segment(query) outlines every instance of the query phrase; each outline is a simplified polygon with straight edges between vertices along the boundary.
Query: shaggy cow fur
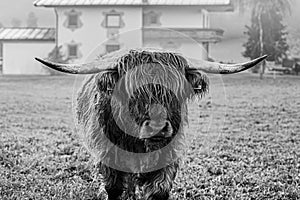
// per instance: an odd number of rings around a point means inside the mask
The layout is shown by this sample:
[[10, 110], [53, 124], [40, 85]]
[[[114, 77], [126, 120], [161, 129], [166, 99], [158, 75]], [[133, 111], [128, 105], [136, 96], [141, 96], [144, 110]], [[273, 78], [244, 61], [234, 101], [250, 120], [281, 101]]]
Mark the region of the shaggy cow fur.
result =
[[[93, 157], [99, 173], [103, 176], [106, 191], [110, 200], [125, 199], [166, 200], [172, 187], [172, 183], [175, 178], [178, 167], [179, 157], [178, 153], [183, 140], [182, 124], [187, 121], [187, 111], [186, 104], [189, 99], [200, 97], [208, 91], [208, 80], [205, 74], [195, 71], [188, 70], [189, 66], [187, 60], [181, 56], [174, 53], [151, 51], [132, 50], [119, 58], [110, 71], [93, 75], [86, 79], [78, 94], [77, 105], [77, 118], [80, 129], [87, 148]], [[160, 105], [166, 109], [168, 119], [173, 127], [172, 136], [168, 138], [155, 140], [150, 138], [144, 139], [139, 138], [141, 124], [150, 117], [148, 108], [152, 105]], [[136, 157], [127, 155], [141, 153], [141, 157]], [[168, 163], [162, 168], [157, 167], [162, 163]]]

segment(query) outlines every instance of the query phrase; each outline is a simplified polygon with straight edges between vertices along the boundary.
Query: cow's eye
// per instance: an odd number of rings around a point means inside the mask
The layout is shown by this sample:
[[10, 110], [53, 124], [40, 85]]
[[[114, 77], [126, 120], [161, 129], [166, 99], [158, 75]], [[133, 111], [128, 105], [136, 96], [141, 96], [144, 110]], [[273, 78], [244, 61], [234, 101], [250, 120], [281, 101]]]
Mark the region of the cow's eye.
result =
[[106, 87], [106, 94], [107, 92], [110, 96], [113, 92], [113, 88], [108, 87], [107, 89]]

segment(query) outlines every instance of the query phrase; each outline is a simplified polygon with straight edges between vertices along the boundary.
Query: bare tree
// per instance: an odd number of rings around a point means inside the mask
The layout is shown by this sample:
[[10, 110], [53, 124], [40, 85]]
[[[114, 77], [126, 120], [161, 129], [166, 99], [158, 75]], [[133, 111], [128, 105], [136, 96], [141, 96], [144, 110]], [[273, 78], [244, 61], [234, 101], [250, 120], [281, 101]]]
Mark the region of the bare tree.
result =
[[27, 22], [27, 27], [31, 27], [33, 28], [38, 26], [38, 19], [34, 12], [30, 12], [28, 15]]
[[11, 21], [12, 28], [13, 27], [21, 27], [22, 22], [20, 22], [22, 21], [16, 18], [13, 18]]

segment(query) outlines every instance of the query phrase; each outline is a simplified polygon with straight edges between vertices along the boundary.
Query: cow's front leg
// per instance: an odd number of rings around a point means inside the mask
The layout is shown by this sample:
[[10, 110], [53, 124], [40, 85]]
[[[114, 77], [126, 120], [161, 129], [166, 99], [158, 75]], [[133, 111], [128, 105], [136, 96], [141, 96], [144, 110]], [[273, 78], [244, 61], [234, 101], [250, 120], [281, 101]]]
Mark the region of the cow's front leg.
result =
[[106, 188], [106, 191], [108, 195], [108, 200], [116, 200], [120, 199], [123, 192], [123, 190], [120, 190], [122, 189], [115, 187], [111, 187], [113, 188]]
[[112, 170], [115, 172], [109, 176], [111, 177], [106, 177], [109, 179], [106, 181], [106, 185], [105, 188], [107, 192], [108, 196], [108, 200], [116, 200], [121, 199], [122, 194], [124, 190], [123, 183], [123, 172], [121, 172], [117, 170], [111, 169]]
[[162, 169], [158, 170], [157, 171], [145, 174], [143, 179], [145, 180], [144, 185], [143, 193], [146, 200], [168, 200], [169, 198], [169, 194], [172, 188], [172, 185], [177, 173], [178, 166], [177, 162], [172, 164]]
[[105, 189], [108, 196], [108, 200], [116, 200], [120, 199], [124, 190], [123, 183], [123, 179], [124, 173], [120, 171], [116, 170], [105, 165], [100, 164], [96, 167], [98, 167], [98, 173], [100, 174], [105, 185]]

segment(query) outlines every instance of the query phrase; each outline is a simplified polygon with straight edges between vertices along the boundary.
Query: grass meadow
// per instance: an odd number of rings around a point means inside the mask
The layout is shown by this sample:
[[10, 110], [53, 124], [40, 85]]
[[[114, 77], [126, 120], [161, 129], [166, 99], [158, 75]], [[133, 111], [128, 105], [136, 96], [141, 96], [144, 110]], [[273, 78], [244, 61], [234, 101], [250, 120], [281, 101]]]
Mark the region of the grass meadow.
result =
[[[187, 144], [180, 171], [175, 181], [172, 193], [172, 200], [215, 199], [262, 199], [295, 200], [300, 199], [300, 77], [290, 76], [267, 77], [261, 81], [257, 75], [245, 73], [244, 74], [223, 76], [223, 80], [218, 76], [211, 76], [211, 93], [207, 95], [199, 102], [189, 103], [189, 124], [187, 128]], [[76, 78], [72, 76], [0, 76], [0, 200], [13, 199], [53, 199], [57, 200], [76, 199], [96, 199], [96, 194], [100, 185], [91, 175], [91, 165], [88, 154], [83, 147], [75, 129], [72, 111], [72, 102], [73, 94], [82, 78]]]

